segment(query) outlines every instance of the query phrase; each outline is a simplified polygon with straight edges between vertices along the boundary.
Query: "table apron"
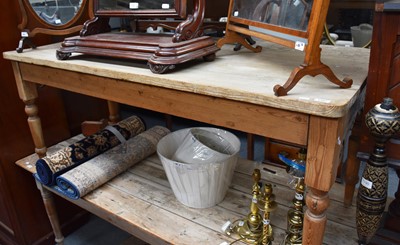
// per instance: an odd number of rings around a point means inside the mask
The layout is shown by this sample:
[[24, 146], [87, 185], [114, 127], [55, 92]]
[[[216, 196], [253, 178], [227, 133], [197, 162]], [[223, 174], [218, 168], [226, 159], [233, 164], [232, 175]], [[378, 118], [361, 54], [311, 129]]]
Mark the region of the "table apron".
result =
[[303, 146], [307, 146], [309, 123], [309, 115], [301, 113], [249, 103], [244, 101], [234, 100], [196, 93], [149, 85], [136, 82], [121, 80], [89, 74], [24, 63], [19, 63], [23, 81], [40, 84], [87, 95], [111, 101], [155, 111], [215, 125], [297, 144]]

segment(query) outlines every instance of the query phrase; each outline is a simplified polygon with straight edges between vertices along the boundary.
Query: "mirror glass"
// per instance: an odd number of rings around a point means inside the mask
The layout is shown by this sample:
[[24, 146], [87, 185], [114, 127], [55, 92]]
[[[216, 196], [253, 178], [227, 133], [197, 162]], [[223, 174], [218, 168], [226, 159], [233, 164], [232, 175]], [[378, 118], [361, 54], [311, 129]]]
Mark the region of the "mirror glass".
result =
[[98, 0], [98, 10], [153, 10], [162, 10], [175, 9], [175, 0]]
[[72, 20], [79, 11], [82, 5], [83, 0], [29, 0], [29, 2], [36, 14], [43, 20], [47, 23], [53, 25], [63, 25], [67, 23]]
[[308, 23], [313, 4], [313, 0], [234, 0], [231, 16], [268, 24], [296, 30], [307, 31]]

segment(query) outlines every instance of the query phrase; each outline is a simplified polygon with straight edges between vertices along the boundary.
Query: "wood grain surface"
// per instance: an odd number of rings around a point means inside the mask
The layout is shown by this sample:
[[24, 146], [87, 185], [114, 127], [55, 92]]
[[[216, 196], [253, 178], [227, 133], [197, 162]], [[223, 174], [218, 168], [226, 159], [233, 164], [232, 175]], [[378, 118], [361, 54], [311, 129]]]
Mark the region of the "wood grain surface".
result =
[[[341, 89], [331, 83], [323, 76], [305, 77], [285, 96], [277, 98], [274, 94], [273, 87], [286, 81], [294, 67], [302, 63], [304, 54], [299, 51], [263, 41], [257, 40], [264, 50], [260, 53], [253, 53], [244, 49], [237, 52], [233, 51], [233, 46], [224, 45], [221, 51], [217, 52], [217, 58], [214, 62], [193, 61], [182, 65], [172, 72], [167, 74], [153, 74], [143, 62], [137, 62], [107, 58], [98, 58], [94, 56], [73, 55], [69, 60], [63, 61], [57, 60], [55, 54], [60, 44], [39, 47], [34, 50], [28, 49], [21, 53], [10, 51], [3, 54], [6, 59], [89, 74], [152, 86], [167, 88], [247, 102], [271, 107], [327, 117], [340, 117], [344, 115], [359, 92], [359, 88], [366, 78], [369, 61], [369, 50], [361, 48], [350, 48], [330, 46], [322, 46], [321, 61], [330, 66], [339, 79], [349, 75], [354, 82], [351, 88]], [[84, 79], [81, 84], [84, 86]]]
[[[137, 237], [151, 243], [160, 244], [166, 243], [179, 244], [219, 244], [225, 241], [231, 241], [235, 240], [221, 233], [221, 226], [228, 220], [232, 221], [245, 217], [248, 213], [251, 200], [252, 172], [254, 168], [261, 168], [262, 182], [272, 184], [278, 206], [277, 210], [272, 213], [271, 222], [273, 226], [275, 237], [273, 244], [280, 244], [284, 238], [285, 234], [287, 212], [295, 192], [287, 184], [289, 175], [282, 169], [242, 159], [239, 159], [231, 185], [225, 198], [221, 203], [213, 207], [205, 209], [196, 209], [187, 207], [177, 201], [169, 185], [166, 175], [157, 155], [153, 155], [146, 159], [84, 197], [74, 202]], [[355, 221], [355, 206], [345, 208], [342, 201], [344, 186], [335, 182], [330, 192], [330, 206], [327, 210], [328, 219], [323, 244], [356, 244], [357, 235]], [[17, 161], [18, 165], [31, 172], [35, 171], [33, 164], [38, 157], [34, 154]], [[49, 152], [56, 151], [83, 137], [79, 135], [50, 148]], [[263, 171], [264, 166], [276, 172]]]

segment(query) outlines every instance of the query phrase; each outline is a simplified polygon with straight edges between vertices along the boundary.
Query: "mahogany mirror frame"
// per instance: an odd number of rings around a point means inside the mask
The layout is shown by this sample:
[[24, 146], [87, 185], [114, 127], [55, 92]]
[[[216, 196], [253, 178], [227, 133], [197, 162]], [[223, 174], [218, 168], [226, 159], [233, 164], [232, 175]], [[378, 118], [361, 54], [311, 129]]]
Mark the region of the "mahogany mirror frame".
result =
[[136, 17], [152, 17], [150, 18], [159, 17], [173, 17], [186, 18], [186, 8], [187, 0], [174, 0], [174, 8], [170, 9], [140, 9], [134, 10], [136, 9], [126, 10], [105, 10], [99, 9], [99, 5], [101, 0], [94, 0], [94, 15], [97, 16], [129, 17], [135, 16]]
[[[174, 9], [122, 9], [99, 10], [99, 0], [94, 0], [94, 17], [86, 21], [78, 37], [65, 38], [61, 46], [56, 52], [57, 59], [62, 60], [66, 60], [74, 53], [107, 57], [130, 60], [145, 60], [153, 73], [162, 74], [174, 69], [176, 65], [195, 59], [201, 58], [205, 61], [211, 61], [215, 59], [215, 53], [219, 50], [213, 38], [209, 36], [205, 36], [202, 27], [205, 9], [205, 0], [193, 0], [193, 12], [190, 14], [186, 14], [187, 4], [187, 0], [174, 0]], [[143, 19], [166, 17], [179, 17], [183, 20], [177, 25], [173, 33], [141, 33], [134, 30], [130, 32], [112, 32], [109, 23], [110, 17], [129, 17], [133, 19], [145, 18]], [[163, 24], [161, 19], [158, 24]]]
[[[325, 76], [331, 82], [343, 88], [347, 88], [351, 87], [353, 80], [347, 76], [343, 80], [339, 80], [330, 68], [321, 62], [320, 58], [321, 54], [320, 42], [324, 31], [324, 26], [330, 2], [330, 0], [314, 0], [313, 2], [307, 27], [305, 31], [293, 29], [285, 27], [238, 17], [234, 15], [233, 8], [235, 0], [230, 0], [225, 36], [216, 42], [219, 48], [228, 43], [232, 43], [239, 44], [255, 52], [261, 52], [261, 46], [254, 47], [247, 37], [255, 37], [264, 40], [282, 45], [291, 48], [304, 51], [304, 62], [294, 69], [288, 79], [282, 87], [280, 84], [274, 86], [274, 92], [276, 96], [284, 96], [299, 82], [301, 78], [307, 75], [315, 76], [320, 74]], [[307, 42], [296, 41], [296, 39], [305, 39]], [[283, 35], [269, 34], [271, 33], [278, 33]], [[258, 28], [264, 31], [257, 31]], [[285, 38], [287, 36], [292, 38]]]
[[82, 4], [78, 11], [73, 18], [64, 24], [57, 25], [53, 25], [47, 22], [38, 15], [33, 8], [28, 0], [18, 0], [20, 8], [21, 16], [21, 23], [17, 26], [21, 33], [21, 38], [18, 45], [16, 49], [17, 52], [22, 52], [25, 45], [26, 44], [32, 48], [36, 48], [36, 45], [32, 42], [31, 38], [32, 38], [39, 34], [42, 34], [54, 36], [66, 36], [75, 33], [79, 33], [83, 26], [83, 23], [94, 16], [92, 11], [93, 7], [93, 3], [92, 0], [82, 0]]

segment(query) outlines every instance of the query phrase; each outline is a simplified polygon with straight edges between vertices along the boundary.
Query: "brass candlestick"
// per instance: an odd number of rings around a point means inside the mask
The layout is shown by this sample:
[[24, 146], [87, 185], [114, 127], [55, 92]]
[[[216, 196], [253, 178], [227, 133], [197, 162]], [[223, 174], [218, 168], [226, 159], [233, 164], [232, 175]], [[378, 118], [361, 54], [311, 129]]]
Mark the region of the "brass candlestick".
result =
[[303, 209], [305, 203], [304, 199], [305, 187], [304, 179], [306, 163], [306, 149], [302, 148], [298, 154], [298, 159], [292, 160], [281, 158], [288, 166], [287, 172], [289, 173], [292, 180], [289, 183], [289, 185], [294, 187], [295, 191], [295, 195], [292, 201], [292, 205], [288, 211], [287, 218], [287, 234], [285, 238], [284, 245], [298, 245], [302, 244], [302, 238], [303, 220], [304, 216]]
[[274, 239], [273, 235], [273, 231], [270, 220], [270, 213], [276, 209], [277, 205], [275, 201], [275, 196], [273, 193], [272, 185], [270, 184], [266, 184], [264, 188], [264, 192], [262, 196], [263, 200], [259, 202], [259, 209], [263, 211], [263, 221], [262, 237], [257, 244], [268, 245], [272, 244], [271, 243]]
[[231, 224], [226, 228], [225, 232], [229, 235], [233, 233], [238, 235], [241, 239], [241, 240], [251, 244], [257, 244], [260, 239], [262, 235], [263, 230], [263, 226], [262, 224], [263, 218], [260, 213], [257, 204], [259, 201], [261, 196], [261, 188], [260, 184], [261, 174], [259, 169], [254, 169], [253, 173], [253, 177], [254, 183], [252, 189], [252, 199], [250, 205], [250, 212], [245, 219], [238, 220]]
[[[261, 182], [260, 184], [261, 174], [259, 169], [254, 169], [253, 176], [254, 183], [252, 189], [252, 200], [250, 204], [250, 213], [245, 217], [247, 218], [237, 220], [232, 224], [228, 221], [221, 229], [229, 235], [234, 234], [238, 235], [240, 238], [239, 240], [250, 244], [259, 245], [269, 245], [273, 239], [272, 227], [270, 223], [270, 213], [277, 207], [271, 184], [266, 184], [261, 194]], [[262, 216], [260, 211], [264, 214]]]
[[259, 169], [255, 169], [253, 173], [253, 179], [254, 181], [252, 193], [252, 200], [250, 206], [250, 212], [247, 218], [247, 221], [249, 229], [254, 235], [254, 237], [259, 237], [262, 232], [262, 228], [261, 224], [262, 222], [262, 217], [257, 206], [257, 204], [261, 194], [261, 190], [260, 185], [261, 174]]
[[304, 217], [303, 208], [305, 204], [304, 199], [305, 186], [304, 182], [304, 178], [299, 177], [301, 178], [297, 178], [297, 183], [295, 187], [295, 196], [292, 202], [293, 206], [289, 210], [287, 216], [287, 235], [285, 239], [285, 245], [301, 245], [302, 243], [303, 218]]
[[363, 174], [357, 198], [357, 209], [356, 213], [357, 229], [359, 240], [359, 244], [367, 244], [373, 236], [377, 230], [386, 205], [388, 178], [388, 169], [385, 148], [386, 142], [394, 135], [400, 131], [400, 114], [398, 108], [393, 105], [392, 99], [385, 97], [383, 102], [377, 105], [368, 112], [365, 120], [366, 124], [375, 140], [375, 146], [373, 152], [370, 156]]

